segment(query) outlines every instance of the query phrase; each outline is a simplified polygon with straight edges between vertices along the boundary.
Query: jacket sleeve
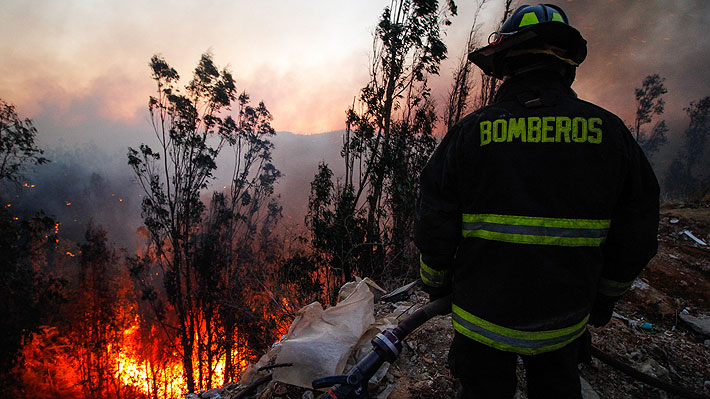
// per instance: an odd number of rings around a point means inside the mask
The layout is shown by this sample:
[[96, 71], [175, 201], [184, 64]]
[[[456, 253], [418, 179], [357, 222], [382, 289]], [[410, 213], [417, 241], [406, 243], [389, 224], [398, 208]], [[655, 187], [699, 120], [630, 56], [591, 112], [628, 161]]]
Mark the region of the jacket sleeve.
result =
[[618, 300], [630, 287], [642, 270], [655, 255], [658, 247], [657, 235], [659, 219], [659, 186], [652, 168], [643, 152], [624, 127], [629, 151], [629, 164], [617, 204], [613, 212], [608, 236], [604, 246], [604, 265], [598, 287], [598, 301], [612, 302]]
[[461, 216], [456, 193], [456, 142], [460, 135], [460, 127], [454, 127], [444, 138], [423, 170], [420, 176], [420, 191], [416, 206], [416, 213], [414, 239], [416, 245], [420, 251], [420, 275], [425, 291], [433, 298], [443, 296], [449, 293], [451, 289], [451, 268], [461, 235]]

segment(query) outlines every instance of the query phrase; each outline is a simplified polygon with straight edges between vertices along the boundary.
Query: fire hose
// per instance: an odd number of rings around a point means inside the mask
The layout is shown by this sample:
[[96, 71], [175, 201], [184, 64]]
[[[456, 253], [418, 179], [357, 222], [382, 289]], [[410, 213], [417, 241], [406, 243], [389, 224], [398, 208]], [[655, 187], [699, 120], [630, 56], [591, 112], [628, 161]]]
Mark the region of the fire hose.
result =
[[[406, 336], [435, 316], [451, 313], [451, 296], [431, 302], [404, 319], [393, 329], [386, 330], [376, 336], [371, 342], [374, 349], [345, 375], [331, 376], [313, 380], [312, 385], [314, 389], [330, 388], [318, 399], [367, 399], [369, 395], [367, 388], [368, 381], [385, 362], [392, 362], [398, 357], [402, 350], [402, 342]], [[710, 399], [710, 397], [693, 391], [687, 388], [671, 384], [649, 375], [643, 373], [605, 353], [596, 347], [592, 347], [592, 355], [607, 364], [644, 383], [682, 397], [692, 399]]]
[[403, 339], [414, 330], [435, 316], [451, 313], [451, 297], [445, 297], [429, 303], [403, 320], [393, 329], [389, 329], [377, 335], [371, 342], [373, 350], [367, 355], [346, 375], [332, 376], [314, 380], [312, 384], [314, 389], [332, 387], [320, 399], [368, 399], [367, 383], [370, 379], [385, 362], [393, 362], [401, 352]]

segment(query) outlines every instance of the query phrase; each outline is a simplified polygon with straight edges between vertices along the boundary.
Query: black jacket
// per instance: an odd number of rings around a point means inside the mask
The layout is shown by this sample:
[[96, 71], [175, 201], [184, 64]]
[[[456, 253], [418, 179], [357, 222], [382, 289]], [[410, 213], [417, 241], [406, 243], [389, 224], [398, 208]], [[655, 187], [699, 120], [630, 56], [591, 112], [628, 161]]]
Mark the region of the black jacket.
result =
[[622, 121], [610, 112], [577, 98], [555, 73], [538, 71], [513, 78], [503, 83], [493, 104], [468, 115], [449, 131], [421, 174], [421, 190], [418, 202], [415, 241], [421, 252], [421, 276], [427, 290], [434, 295], [453, 290], [453, 325], [459, 333], [499, 349], [525, 354], [535, 354], [559, 348], [574, 340], [584, 331], [593, 305], [600, 295], [613, 301], [624, 292], [656, 252], [659, 190], [657, 180], [645, 156]]

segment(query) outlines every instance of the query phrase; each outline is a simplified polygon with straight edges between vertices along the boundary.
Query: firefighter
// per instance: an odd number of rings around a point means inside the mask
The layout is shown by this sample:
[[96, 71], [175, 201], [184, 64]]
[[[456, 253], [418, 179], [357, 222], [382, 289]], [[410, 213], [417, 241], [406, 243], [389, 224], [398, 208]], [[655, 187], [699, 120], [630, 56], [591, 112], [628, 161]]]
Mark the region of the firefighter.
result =
[[589, 325], [603, 326], [610, 320], [615, 303], [656, 253], [660, 190], [652, 168], [622, 120], [606, 110], [577, 98], [571, 87], [577, 66], [586, 58], [586, 42], [560, 7], [549, 4], [520, 6], [489, 39], [489, 45], [469, 53], [469, 59], [489, 75], [503, 80], [492, 104], [471, 113], [450, 129], [422, 172], [414, 239], [420, 251], [420, 277], [431, 300], [452, 293], [454, 338], [449, 354], [452, 373], [461, 383], [460, 398], [512, 398], [516, 390], [516, 365], [518, 357], [523, 358], [529, 398], [582, 398], [577, 363]]

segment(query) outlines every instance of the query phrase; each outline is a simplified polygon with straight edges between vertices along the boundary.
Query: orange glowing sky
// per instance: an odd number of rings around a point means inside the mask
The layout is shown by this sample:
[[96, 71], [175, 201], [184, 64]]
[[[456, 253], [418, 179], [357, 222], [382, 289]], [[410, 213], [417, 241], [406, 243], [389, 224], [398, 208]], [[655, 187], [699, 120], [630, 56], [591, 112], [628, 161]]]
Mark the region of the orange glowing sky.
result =
[[[246, 90], [254, 101], [263, 99], [274, 116], [275, 130], [307, 134], [338, 130], [344, 127], [344, 112], [366, 82], [374, 25], [389, 0], [310, 0], [306, 1], [162, 0], [151, 1], [119, 0], [4, 0], [0, 21], [0, 98], [16, 105], [20, 114], [35, 119], [40, 134], [66, 140], [125, 143], [119, 137], [125, 131], [148, 131], [146, 103], [154, 88], [147, 65], [152, 54], [159, 53], [186, 78], [203, 52], [210, 49], [218, 66], [228, 65], [236, 79], [239, 90]], [[680, 114], [688, 102], [710, 94], [707, 68], [710, 45], [705, 30], [710, 24], [710, 2], [703, 0], [664, 1], [660, 0], [559, 0], [589, 43], [589, 59], [581, 66], [575, 87], [582, 97], [618, 112], [625, 120], [633, 116], [633, 90], [648, 73], [659, 73], [666, 78], [668, 110]], [[445, 38], [452, 58], [460, 56], [472, 18], [474, 0], [459, 1], [459, 13]], [[441, 76], [431, 81], [436, 99], [443, 102], [454, 63], [453, 59], [442, 65]], [[491, 32], [500, 12], [502, 0], [490, 0], [482, 16], [482, 32]]]

